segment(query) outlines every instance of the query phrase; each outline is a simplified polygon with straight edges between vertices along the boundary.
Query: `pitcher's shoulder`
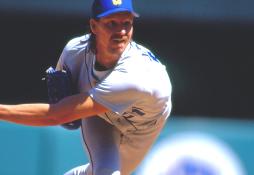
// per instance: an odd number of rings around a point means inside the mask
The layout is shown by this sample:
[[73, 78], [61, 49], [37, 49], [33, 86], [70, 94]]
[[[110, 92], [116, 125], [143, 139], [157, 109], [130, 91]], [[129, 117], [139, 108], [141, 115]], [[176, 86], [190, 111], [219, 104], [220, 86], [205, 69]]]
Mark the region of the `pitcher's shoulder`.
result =
[[150, 51], [149, 49], [139, 43], [138, 43], [134, 41], [133, 40], [130, 44], [130, 46], [131, 50], [139, 52], [142, 52], [140, 53]]
[[133, 53], [137, 55], [140, 55], [142, 57], [146, 57], [153, 61], [154, 61], [159, 63], [160, 62], [158, 58], [154, 54], [151, 50], [144, 46], [140, 44], [135, 42], [136, 41], [132, 41], [130, 44], [130, 45], [132, 52], [130, 53]]
[[65, 47], [66, 50], [77, 50], [82, 49], [87, 47], [89, 42], [90, 34], [85, 34], [85, 35], [73, 38], [70, 40], [68, 42]]

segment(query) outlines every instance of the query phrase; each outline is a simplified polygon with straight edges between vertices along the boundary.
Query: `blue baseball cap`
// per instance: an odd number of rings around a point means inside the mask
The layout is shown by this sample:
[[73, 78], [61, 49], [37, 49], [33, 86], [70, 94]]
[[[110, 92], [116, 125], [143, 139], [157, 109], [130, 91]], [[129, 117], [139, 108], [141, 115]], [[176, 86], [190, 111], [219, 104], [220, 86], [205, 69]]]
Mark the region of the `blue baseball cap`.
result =
[[92, 7], [92, 18], [98, 19], [104, 17], [105, 17], [112, 14], [122, 12], [127, 12], [132, 13], [135, 17], [139, 17], [139, 14], [136, 13], [133, 8], [132, 1], [133, 0], [94, 0]]

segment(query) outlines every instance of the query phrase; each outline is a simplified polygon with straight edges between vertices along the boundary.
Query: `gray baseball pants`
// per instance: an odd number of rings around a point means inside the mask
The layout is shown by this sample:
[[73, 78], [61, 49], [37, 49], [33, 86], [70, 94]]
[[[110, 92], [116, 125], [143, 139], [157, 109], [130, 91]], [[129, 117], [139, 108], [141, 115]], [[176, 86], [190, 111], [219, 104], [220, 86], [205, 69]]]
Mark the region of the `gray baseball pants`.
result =
[[113, 125], [109, 123], [103, 119], [99, 117], [90, 117], [82, 120], [82, 134], [85, 147], [89, 156], [90, 161], [88, 164], [74, 168], [64, 174], [65, 175], [130, 175], [137, 167], [144, 158], [147, 153], [162, 129], [166, 121], [163, 119], [159, 120], [153, 127], [142, 130], [138, 130], [134, 132], [123, 133]]

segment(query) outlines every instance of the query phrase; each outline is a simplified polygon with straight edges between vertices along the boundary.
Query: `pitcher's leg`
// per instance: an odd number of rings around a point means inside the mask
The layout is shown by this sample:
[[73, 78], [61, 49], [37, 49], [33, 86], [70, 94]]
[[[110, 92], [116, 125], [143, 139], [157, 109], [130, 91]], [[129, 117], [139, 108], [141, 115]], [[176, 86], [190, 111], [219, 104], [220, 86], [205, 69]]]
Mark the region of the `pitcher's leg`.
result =
[[120, 172], [120, 161], [119, 150], [120, 136], [120, 132], [113, 126], [107, 122], [103, 119], [98, 117], [90, 117], [92, 118], [82, 119], [82, 131], [84, 143], [88, 152], [90, 160], [90, 165], [92, 169], [92, 175], [109, 175], [116, 174]]
[[91, 172], [90, 168], [89, 163], [88, 164], [74, 168], [65, 173], [64, 175], [90, 175], [91, 173]]
[[122, 138], [122, 142], [120, 145], [121, 166], [121, 175], [131, 175], [134, 171], [140, 164], [152, 146], [159, 134], [164, 125], [164, 121], [160, 122], [156, 127], [149, 129], [141, 131], [138, 131], [134, 133], [130, 134], [127, 135]]
[[[132, 133], [133, 134], [122, 135], [116, 128], [100, 118], [93, 117], [82, 121], [82, 129], [84, 141], [90, 158], [90, 172], [84, 175], [130, 175], [137, 167], [141, 162], [158, 136], [164, 124], [164, 122], [157, 125], [157, 127]], [[84, 174], [65, 174], [68, 175], [82, 175]], [[85, 167], [79, 167], [82, 169]], [[73, 169], [77, 171], [78, 173], [77, 169]]]

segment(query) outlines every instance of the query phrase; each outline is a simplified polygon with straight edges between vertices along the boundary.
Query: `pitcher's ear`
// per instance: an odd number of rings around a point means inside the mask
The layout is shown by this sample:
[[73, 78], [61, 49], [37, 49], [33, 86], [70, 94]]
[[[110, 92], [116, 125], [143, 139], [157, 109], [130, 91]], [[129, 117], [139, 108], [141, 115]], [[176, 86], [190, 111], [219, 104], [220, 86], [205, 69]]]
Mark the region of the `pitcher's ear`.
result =
[[96, 21], [94, 19], [90, 19], [89, 23], [90, 25], [90, 30], [93, 31], [91, 32], [95, 34], [96, 32]]

